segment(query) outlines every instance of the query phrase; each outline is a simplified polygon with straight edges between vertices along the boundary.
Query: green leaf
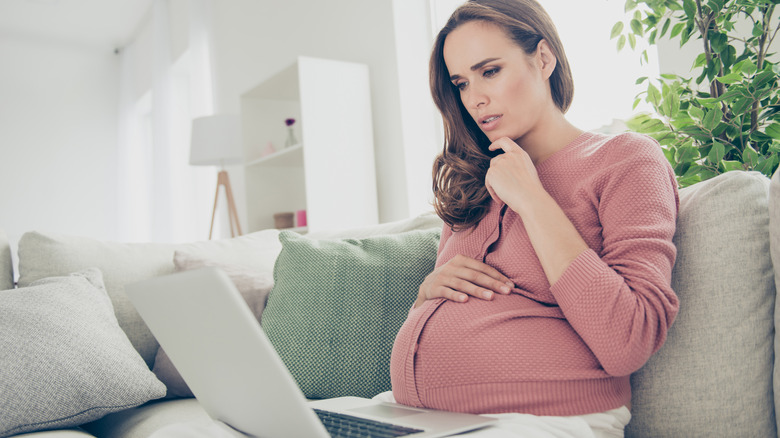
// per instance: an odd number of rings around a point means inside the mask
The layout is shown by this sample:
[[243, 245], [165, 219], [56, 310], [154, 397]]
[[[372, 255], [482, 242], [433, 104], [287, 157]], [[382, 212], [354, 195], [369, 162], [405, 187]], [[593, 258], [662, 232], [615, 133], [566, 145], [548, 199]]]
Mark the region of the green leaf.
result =
[[754, 26], [752, 30], [752, 35], [755, 37], [761, 37], [763, 33], [763, 25], [761, 21], [757, 21]]
[[773, 71], [769, 71], [765, 70], [760, 73], [754, 78], [753, 85], [757, 91], [759, 89], [766, 83], [773, 79], [776, 79], [776, 75]]
[[621, 34], [624, 28], [624, 24], [621, 20], [621, 22], [616, 22], [611, 31], [610, 39], [613, 39]]
[[739, 161], [734, 161], [724, 160], [720, 162], [723, 167], [723, 170], [727, 172], [729, 171], [742, 170], [743, 166], [741, 162]]
[[727, 35], [723, 33], [716, 33], [714, 32], [709, 35], [709, 37], [713, 51], [717, 53], [721, 53], [725, 49], [727, 45], [728, 39]]
[[636, 86], [637, 85], [642, 84], [644, 82], [649, 78], [646, 76], [644, 76], [639, 78], [635, 81]]
[[681, 33], [681, 31], [685, 28], [686, 24], [682, 22], [675, 24], [670, 35], [670, 38], [674, 38]]
[[759, 155], [757, 151], [751, 146], [748, 143], [743, 151], [742, 159], [743, 157], [743, 162], [753, 168], [758, 164], [759, 160]]
[[773, 175], [778, 166], [780, 162], [780, 158], [775, 154], [773, 154], [768, 157], [760, 161], [758, 165], [754, 168], [758, 171], [769, 177]]
[[775, 139], [776, 139], [780, 140], [780, 123], [773, 123], [765, 128], [764, 133], [765, 131], [765, 134]]
[[630, 22], [631, 30], [632, 28], [633, 33], [637, 35], [642, 36], [644, 35], [643, 27], [640, 21], [636, 19], [632, 19]]
[[722, 0], [709, 0], [708, 4], [713, 12], [717, 12], [721, 10], [722, 9], [724, 5], [724, 1]]
[[628, 34], [628, 38], [630, 47], [633, 49], [637, 48], [636, 47], [636, 38], [634, 34]]
[[693, 0], [683, 0], [683, 9], [687, 17], [690, 18], [696, 16], [697, 10], [696, 4], [695, 4]]
[[722, 160], [725, 155], [725, 146], [721, 143], [717, 141], [713, 141], [713, 144], [708, 155], [708, 160], [712, 163], [717, 165]]
[[617, 43], [617, 49], [618, 51], [622, 50], [625, 46], [626, 40], [626, 36], [624, 35], [620, 35], [620, 36]]
[[751, 98], [740, 98], [734, 102], [731, 106], [731, 110], [733, 114], [740, 115], [742, 114], [752, 105], [753, 101]]
[[652, 84], [648, 84], [648, 96], [647, 101], [655, 107], [659, 107], [661, 99], [661, 94], [657, 88]]
[[679, 163], [689, 163], [700, 158], [698, 149], [692, 146], [682, 146], [677, 149], [675, 156], [675, 161]]
[[626, 0], [625, 6], [624, 8], [624, 12], [628, 12], [636, 8], [637, 4], [636, 1], [632, 0]]
[[700, 53], [697, 57], [694, 62], [693, 68], [698, 68], [706, 64], [707, 62], [706, 53]]
[[679, 11], [683, 9], [682, 8], [676, 0], [667, 0], [665, 3], [666, 7], [667, 7], [671, 10], [675, 11]]
[[739, 66], [738, 70], [747, 75], [754, 75], [757, 70], [756, 66], [751, 59], [745, 59], [739, 63], [734, 66], [736, 70], [738, 64]]
[[701, 108], [695, 107], [690, 107], [688, 111], [689, 115], [696, 120], [701, 121], [704, 117], [705, 113], [704, 112]]
[[715, 129], [723, 117], [723, 113], [719, 106], [716, 107], [708, 111], [705, 116], [703, 120], [703, 126], [706, 130], [711, 131]]
[[660, 36], [661, 38], [665, 35], [669, 28], [671, 23], [671, 20], [667, 18], [665, 20], [661, 30]]
[[726, 84], [732, 84], [738, 82], [742, 80], [742, 75], [739, 73], [730, 73], [726, 75], [723, 75], [725, 76], [715, 78], [718, 82]]

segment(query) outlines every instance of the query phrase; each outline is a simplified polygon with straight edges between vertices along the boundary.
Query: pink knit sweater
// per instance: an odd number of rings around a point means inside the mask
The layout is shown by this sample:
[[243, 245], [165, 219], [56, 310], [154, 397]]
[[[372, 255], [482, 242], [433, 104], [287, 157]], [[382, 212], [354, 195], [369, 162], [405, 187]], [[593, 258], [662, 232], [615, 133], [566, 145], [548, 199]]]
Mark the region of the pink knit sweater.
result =
[[628, 404], [631, 397], [629, 375], [641, 367], [661, 346], [678, 310], [678, 299], [669, 286], [676, 250], [672, 242], [679, 203], [673, 172], [656, 141], [633, 133], [612, 137], [587, 132], [536, 167], [544, 188], [559, 204], [590, 247], [576, 258], [551, 288], [518, 214], [493, 200], [488, 215], [474, 228], [454, 233], [445, 225], [441, 238], [437, 267], [459, 254], [482, 260], [506, 275], [517, 285], [510, 296], [496, 294], [491, 301], [472, 298], [463, 304], [436, 298], [412, 310], [396, 337], [391, 359], [392, 390], [397, 402], [412, 406], [473, 413], [519, 412], [540, 415], [576, 415], [604, 411]]

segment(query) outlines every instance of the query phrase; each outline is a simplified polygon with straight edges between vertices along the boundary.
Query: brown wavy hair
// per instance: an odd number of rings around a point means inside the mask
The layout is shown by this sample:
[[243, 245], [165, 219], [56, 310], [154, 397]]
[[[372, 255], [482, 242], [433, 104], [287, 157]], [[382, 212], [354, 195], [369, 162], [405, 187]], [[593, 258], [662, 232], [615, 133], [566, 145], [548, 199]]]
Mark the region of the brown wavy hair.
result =
[[492, 158], [501, 153], [488, 150], [490, 142], [462, 104], [459, 93], [452, 83], [443, 56], [444, 43], [448, 35], [462, 24], [473, 21], [483, 21], [492, 23], [503, 29], [510, 38], [529, 55], [534, 54], [540, 41], [546, 40], [557, 60], [556, 67], [549, 79], [553, 101], [564, 114], [569, 109], [573, 95], [573, 81], [567, 59], [555, 26], [546, 11], [534, 0], [470, 0], [455, 10], [435, 39], [430, 61], [430, 86], [434, 101], [442, 115], [445, 141], [442, 153], [435, 158], [433, 169], [434, 208], [443, 221], [455, 230], [467, 229], [477, 224], [487, 213], [491, 199], [485, 184], [485, 176]]

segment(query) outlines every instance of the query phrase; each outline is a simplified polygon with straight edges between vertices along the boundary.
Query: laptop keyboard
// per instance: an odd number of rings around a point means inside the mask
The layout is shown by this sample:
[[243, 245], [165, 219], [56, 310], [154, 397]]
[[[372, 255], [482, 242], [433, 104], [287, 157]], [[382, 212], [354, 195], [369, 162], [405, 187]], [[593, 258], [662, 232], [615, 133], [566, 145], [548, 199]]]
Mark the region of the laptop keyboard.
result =
[[348, 437], [383, 438], [399, 437], [421, 432], [424, 430], [410, 428], [342, 414], [338, 413], [314, 409], [330, 435], [335, 438]]

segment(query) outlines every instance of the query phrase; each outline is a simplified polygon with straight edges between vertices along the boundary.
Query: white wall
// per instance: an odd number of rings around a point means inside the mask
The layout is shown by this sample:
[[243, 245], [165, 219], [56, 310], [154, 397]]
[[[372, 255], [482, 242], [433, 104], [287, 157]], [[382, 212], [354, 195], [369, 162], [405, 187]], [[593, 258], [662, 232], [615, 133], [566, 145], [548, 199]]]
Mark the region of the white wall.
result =
[[[298, 55], [364, 63], [369, 65], [379, 210], [379, 221], [384, 222], [406, 218], [409, 214], [404, 166], [404, 156], [393, 18], [392, 0], [340, 0], [322, 1], [300, 0], [233, 0], [214, 2], [214, 46], [216, 111], [236, 113], [240, 111], [239, 95], [294, 62]], [[244, 201], [243, 179], [239, 168], [230, 170], [232, 186], [240, 206]]]
[[43, 230], [111, 239], [115, 228], [116, 192], [113, 176], [116, 170], [116, 129], [118, 86], [116, 57], [112, 52], [91, 47], [61, 44], [55, 41], [0, 35], [0, 57], [3, 61], [0, 70], [0, 226], [7, 232], [15, 253], [17, 239], [28, 230]]

